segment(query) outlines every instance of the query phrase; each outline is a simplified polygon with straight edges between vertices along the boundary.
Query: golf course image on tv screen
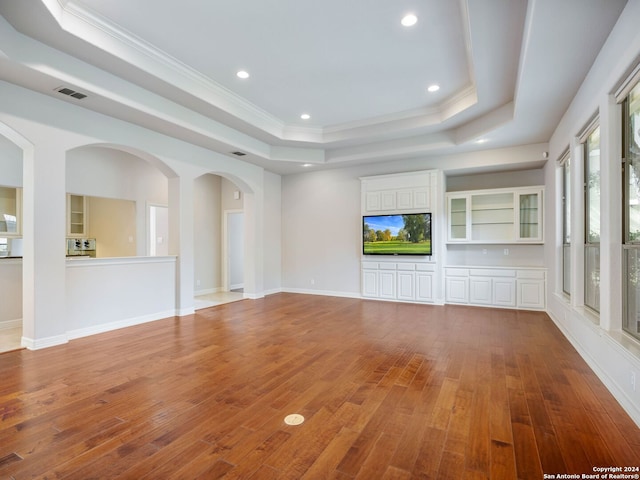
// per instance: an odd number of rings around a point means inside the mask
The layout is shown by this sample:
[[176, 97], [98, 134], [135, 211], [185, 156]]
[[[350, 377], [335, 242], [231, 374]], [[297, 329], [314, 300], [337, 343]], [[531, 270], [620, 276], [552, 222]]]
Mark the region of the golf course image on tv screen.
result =
[[431, 213], [411, 213], [409, 214], [383, 215], [363, 216], [363, 254], [368, 255], [421, 255], [428, 256], [432, 255]]

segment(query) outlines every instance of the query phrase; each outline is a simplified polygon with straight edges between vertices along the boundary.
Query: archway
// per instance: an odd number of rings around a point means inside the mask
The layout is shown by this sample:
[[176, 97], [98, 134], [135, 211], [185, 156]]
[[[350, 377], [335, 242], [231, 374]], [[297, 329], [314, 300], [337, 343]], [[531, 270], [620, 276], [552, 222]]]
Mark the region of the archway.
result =
[[22, 348], [22, 338], [25, 330], [29, 331], [33, 329], [33, 319], [29, 320], [25, 315], [24, 296], [25, 283], [23, 280], [24, 274], [22, 241], [23, 237], [22, 190], [26, 165], [33, 157], [33, 145], [20, 134], [5, 124], [0, 122], [0, 264], [0, 282], [3, 292], [3, 300], [0, 306], [0, 352]]
[[194, 180], [194, 255], [196, 259], [194, 266], [194, 307], [198, 309], [244, 299], [244, 279], [245, 271], [244, 253], [247, 248], [244, 238], [245, 225], [244, 218], [244, 202], [247, 186], [241, 187], [226, 175], [219, 173], [205, 173]]

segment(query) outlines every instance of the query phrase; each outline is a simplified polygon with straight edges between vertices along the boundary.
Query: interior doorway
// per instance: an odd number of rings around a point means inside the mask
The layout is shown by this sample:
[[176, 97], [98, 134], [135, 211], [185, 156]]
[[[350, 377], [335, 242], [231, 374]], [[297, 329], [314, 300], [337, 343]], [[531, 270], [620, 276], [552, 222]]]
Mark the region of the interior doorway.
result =
[[147, 250], [149, 256], [165, 256], [169, 254], [168, 247], [169, 224], [168, 223], [168, 206], [148, 204], [148, 227]]
[[225, 211], [224, 222], [224, 256], [225, 276], [225, 290], [233, 292], [243, 292], [244, 286], [244, 213], [241, 211], [230, 210]]

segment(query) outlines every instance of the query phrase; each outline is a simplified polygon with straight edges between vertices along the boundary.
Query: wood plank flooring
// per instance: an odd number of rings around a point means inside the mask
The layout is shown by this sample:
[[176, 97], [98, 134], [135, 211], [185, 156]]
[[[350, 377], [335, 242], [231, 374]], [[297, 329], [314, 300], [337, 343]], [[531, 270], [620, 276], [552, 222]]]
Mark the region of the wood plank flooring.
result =
[[[592, 474], [594, 466], [640, 466], [640, 431], [544, 313], [457, 306], [431, 306], [279, 293], [260, 300], [247, 300], [202, 310], [189, 317], [171, 318], [73, 341], [69, 344], [38, 351], [21, 350], [0, 355], [0, 479], [7, 479], [312, 479], [542, 479], [544, 474]], [[294, 412], [306, 417], [303, 425], [287, 426], [283, 417]]]

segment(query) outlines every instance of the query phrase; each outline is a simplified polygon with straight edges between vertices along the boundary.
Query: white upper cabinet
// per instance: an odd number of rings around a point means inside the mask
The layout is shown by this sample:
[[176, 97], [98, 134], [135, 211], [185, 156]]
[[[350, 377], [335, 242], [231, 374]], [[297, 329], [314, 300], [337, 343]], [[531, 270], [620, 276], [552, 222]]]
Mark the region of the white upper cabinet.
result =
[[432, 211], [432, 197], [437, 179], [435, 171], [423, 171], [406, 174], [395, 174], [361, 178], [362, 186], [362, 214], [372, 213], [379, 214], [406, 212], [426, 213]]
[[528, 187], [524, 188], [483, 190], [447, 193], [448, 243], [478, 243], [482, 244], [501, 243], [543, 243], [543, 204], [542, 200], [543, 192], [543, 187]]
[[84, 237], [87, 233], [87, 214], [86, 197], [81, 195], [67, 194], [67, 237]]

